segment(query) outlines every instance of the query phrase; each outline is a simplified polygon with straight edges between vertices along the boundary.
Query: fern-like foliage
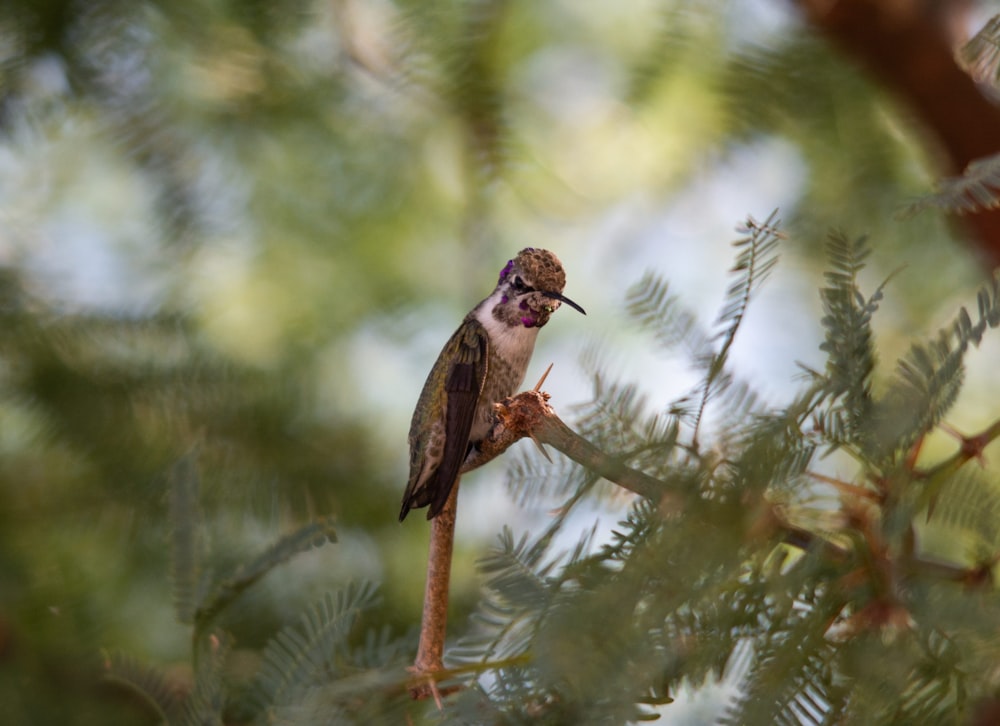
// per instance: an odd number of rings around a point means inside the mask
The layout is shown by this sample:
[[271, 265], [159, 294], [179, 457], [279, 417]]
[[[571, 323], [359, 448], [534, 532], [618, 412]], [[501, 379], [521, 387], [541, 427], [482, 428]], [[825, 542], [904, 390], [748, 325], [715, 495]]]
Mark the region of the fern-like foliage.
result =
[[[1000, 155], [993, 155], [970, 162], [961, 176], [940, 180], [935, 192], [912, 201], [901, 210], [901, 215], [912, 215], [932, 207], [959, 214], [995, 209], [1000, 203]], [[991, 18], [978, 33], [959, 50], [958, 57], [973, 78], [996, 89], [1000, 84], [1000, 14]]]
[[252, 696], [265, 712], [293, 704], [310, 690], [335, 680], [351, 672], [349, 653], [350, 637], [362, 612], [374, 606], [377, 601], [377, 589], [369, 584], [352, 584], [332, 594], [328, 594], [303, 615], [299, 623], [284, 628], [265, 648]]
[[777, 217], [779, 210], [774, 210], [762, 224], [749, 217], [739, 231], [748, 235], [732, 243], [738, 254], [734, 266], [730, 271], [734, 278], [726, 293], [722, 310], [715, 325], [722, 327], [717, 336], [720, 343], [717, 351], [707, 364], [707, 371], [702, 389], [702, 397], [695, 429], [696, 433], [706, 406], [713, 395], [729, 387], [732, 378], [723, 376], [730, 350], [748, 308], [752, 295], [767, 278], [777, 263], [778, 242], [783, 236], [779, 230], [781, 222]]
[[172, 683], [161, 669], [141, 663], [130, 655], [114, 654], [106, 657], [104, 679], [111, 683], [128, 688], [143, 697], [163, 723], [173, 726], [223, 725], [223, 710], [227, 702], [227, 691], [223, 678], [223, 667], [230, 649], [229, 639], [224, 636], [214, 635], [203, 643], [203, 648], [194, 671], [194, 681], [190, 688], [176, 683]]
[[925, 723], [942, 722], [965, 708], [967, 676], [960, 666], [962, 658], [959, 644], [940, 630], [932, 629], [920, 634], [920, 639], [917, 643], [923, 657], [919, 659], [917, 666], [909, 675], [909, 679], [900, 695], [899, 704], [891, 716], [900, 722]]
[[647, 272], [639, 281], [629, 288], [626, 295], [626, 303], [629, 314], [667, 350], [683, 349], [692, 360], [704, 359], [712, 354], [710, 335], [701, 329], [696, 316], [682, 305], [678, 297], [670, 292], [668, 282], [652, 272]]
[[473, 167], [484, 181], [495, 178], [504, 166], [510, 133], [504, 114], [503, 92], [499, 65], [501, 61], [498, 42], [507, 13], [507, 4], [501, 0], [477, 0], [465, 5], [459, 13], [439, 2], [411, 3], [401, 11], [398, 27], [399, 46], [406, 49], [408, 67], [419, 69], [409, 73], [409, 80], [431, 91], [462, 121]]
[[205, 548], [200, 499], [200, 480], [194, 453], [189, 453], [178, 461], [171, 472], [169, 493], [170, 507], [170, 521], [172, 525], [171, 548], [172, 578], [175, 610], [180, 621], [192, 624], [202, 596]]
[[827, 353], [825, 392], [835, 401], [841, 400], [843, 404], [833, 409], [828, 429], [836, 433], [835, 440], [863, 446], [867, 439], [872, 406], [872, 376], [877, 364], [870, 321], [882, 297], [882, 287], [866, 299], [860, 291], [858, 276], [870, 251], [866, 238], [852, 239], [836, 231], [828, 238], [827, 253], [831, 268], [824, 274], [827, 284], [820, 292], [825, 314], [822, 320], [826, 335], [820, 349]]
[[[619, 723], [643, 718], [644, 713], [636, 701], [649, 697], [649, 686], [631, 684], [626, 692], [615, 692], [615, 687], [631, 677], [623, 672], [613, 683], [606, 681], [598, 691], [591, 691], [590, 684], [599, 682], [611, 660], [626, 663], [629, 640], [608, 639], [602, 642], [603, 657], [590, 648], [592, 633], [582, 628], [575, 643], [566, 639], [586, 613], [604, 608], [613, 590], [595, 593], [589, 586], [598, 563], [587, 558], [591, 533], [586, 533], [571, 552], [553, 555], [548, 552], [561, 521], [538, 537], [515, 539], [511, 531], [505, 529], [495, 549], [481, 563], [490, 593], [473, 617], [474, 629], [451, 654], [461, 660], [494, 665], [488, 683], [481, 682], [456, 703], [449, 720], [458, 724], [475, 712], [494, 714], [487, 722], [512, 718], [536, 717], [559, 722], [591, 718]], [[566, 669], [568, 662], [586, 666], [586, 674], [579, 667]], [[570, 671], [574, 673], [572, 683], [563, 680]], [[581, 657], [586, 650], [590, 663]]]
[[142, 697], [148, 704], [162, 723], [172, 724], [177, 722], [183, 707], [183, 701], [180, 695], [178, 686], [170, 683], [164, 673], [159, 669], [140, 662], [128, 654], [114, 653], [106, 656], [104, 677], [109, 682], [127, 688]]
[[222, 575], [205, 571], [203, 564], [207, 551], [199, 497], [200, 487], [195, 452], [181, 458], [173, 468], [170, 479], [170, 519], [172, 526], [172, 575], [175, 605], [179, 620], [184, 623], [196, 624], [196, 634], [205, 629], [215, 616], [227, 607], [242, 593], [273, 569], [297, 554], [336, 540], [332, 519], [310, 522], [282, 538], [247, 563], [239, 565], [230, 573]]
[[705, 38], [698, 32], [691, 32], [696, 28], [702, 31], [718, 20], [712, 16], [707, 6], [682, 4], [668, 2], [660, 4], [649, 48], [634, 66], [628, 79], [627, 96], [629, 103], [641, 106], [654, 96], [659, 84], [689, 58], [705, 59], [703, 44]]
[[594, 478], [586, 470], [563, 458], [554, 458], [551, 462], [537, 455], [538, 451], [526, 451], [522, 449], [508, 467], [506, 478], [507, 485], [519, 506], [527, 506], [529, 502], [537, 506], [543, 503], [550, 503], [554, 506], [571, 497], [594, 482]]
[[750, 216], [739, 230], [748, 235], [732, 243], [737, 253], [735, 264], [730, 272], [735, 278], [727, 290], [722, 310], [716, 324], [724, 326], [717, 337], [722, 341], [716, 362], [710, 372], [722, 367], [749, 306], [752, 294], [760, 288], [778, 262], [777, 251], [779, 242], [784, 236], [780, 231], [781, 221], [777, 218], [778, 210], [774, 210], [764, 222], [758, 222]]
[[185, 699], [179, 723], [183, 726], [223, 726], [223, 710], [227, 706], [228, 692], [224, 678], [224, 667], [231, 648], [231, 639], [224, 635], [213, 634], [212, 636], [196, 646], [199, 650], [195, 671], [194, 687]]
[[[473, 617], [474, 628], [450, 654], [460, 662], [477, 661], [481, 663], [498, 659], [509, 659], [523, 654], [537, 620], [558, 593], [559, 581], [552, 576], [564, 557], [552, 557], [547, 550], [552, 540], [560, 530], [565, 518], [565, 513], [533, 541], [526, 534], [516, 540], [510, 528], [504, 528], [495, 547], [480, 561], [479, 565], [492, 596], [484, 600]], [[582, 556], [590, 536], [585, 535], [567, 562], [571, 565]]]
[[843, 718], [848, 692], [839, 678], [834, 664], [839, 655], [839, 644], [827, 637], [826, 626], [836, 618], [844, 604], [842, 593], [826, 588], [812, 578], [788, 578], [787, 598], [764, 598], [760, 614], [762, 627], [757, 630], [751, 662], [743, 677], [738, 696], [730, 703], [723, 724], [770, 722], [784, 724], [834, 724]]
[[897, 371], [876, 417], [880, 445], [886, 450], [906, 450], [942, 420], [957, 399], [964, 377], [964, 359], [970, 345], [978, 346], [986, 330], [1000, 325], [1000, 278], [995, 276], [977, 292], [977, 316], [974, 322], [965, 308], [961, 308], [954, 321], [929, 342], [913, 344], [905, 357], [899, 361]]
[[[378, 602], [376, 586], [367, 583], [353, 584], [324, 597], [303, 616], [300, 623], [283, 628], [264, 648], [261, 667], [251, 683], [242, 685], [247, 696], [240, 696], [226, 677], [232, 637], [215, 627], [216, 620], [235, 600], [268, 573], [297, 554], [337, 539], [330, 519], [311, 522], [286, 535], [245, 564], [220, 577], [203, 568], [203, 529], [196, 458], [194, 451], [177, 461], [170, 478], [172, 576], [179, 619], [193, 625], [193, 685], [180, 696], [161, 672], [124, 655], [107, 657], [107, 679], [141, 693], [164, 723], [186, 726], [223, 723], [228, 708], [242, 709], [246, 717], [258, 714], [269, 722], [312, 724], [339, 722], [336, 713], [362, 724], [380, 720], [393, 711], [401, 718], [405, 679], [399, 667], [410, 641], [394, 637], [388, 629], [369, 632], [359, 640], [355, 629], [361, 614]], [[376, 708], [356, 704], [360, 692], [380, 693], [392, 690], [398, 698], [388, 701], [378, 698]]]
[[972, 76], [980, 81], [989, 83], [995, 87], [1000, 83], [1000, 15], [991, 18], [980, 31], [959, 50], [959, 59]]
[[931, 522], [933, 530], [943, 530], [948, 539], [961, 544], [969, 565], [980, 564], [982, 555], [989, 557], [1000, 548], [1000, 484], [979, 471], [964, 469], [950, 478], [942, 485], [938, 502]]
[[283, 537], [248, 563], [240, 566], [233, 572], [221, 579], [198, 607], [197, 616], [199, 623], [206, 623], [225, 608], [242, 593], [270, 571], [295, 555], [330, 542], [336, 542], [336, 536], [331, 518], [305, 524], [297, 530]]
[[1000, 155], [994, 155], [970, 162], [961, 176], [947, 178], [939, 181], [935, 192], [912, 201], [902, 208], [900, 215], [907, 216], [915, 214], [929, 208], [938, 208], [950, 213], [971, 213], [983, 210], [993, 209], [1000, 205]]
[[[726, 368], [730, 351], [745, 315], [752, 296], [769, 275], [777, 262], [777, 245], [783, 234], [779, 231], [780, 223], [775, 209], [763, 223], [749, 217], [739, 229], [748, 235], [732, 243], [737, 252], [735, 263], [731, 271], [734, 278], [728, 289], [716, 325], [721, 328], [713, 338], [701, 330], [694, 315], [682, 307], [676, 297], [670, 293], [667, 282], [649, 273], [628, 291], [627, 303], [630, 314], [662, 344], [669, 349], [683, 348], [693, 364], [703, 375], [702, 381], [692, 395], [690, 404], [681, 404], [678, 408], [694, 416], [694, 442], [697, 446], [697, 432], [709, 401], [733, 387], [734, 379]], [[755, 400], [748, 386], [738, 386], [730, 404], [734, 410], [744, 403], [751, 409]]]

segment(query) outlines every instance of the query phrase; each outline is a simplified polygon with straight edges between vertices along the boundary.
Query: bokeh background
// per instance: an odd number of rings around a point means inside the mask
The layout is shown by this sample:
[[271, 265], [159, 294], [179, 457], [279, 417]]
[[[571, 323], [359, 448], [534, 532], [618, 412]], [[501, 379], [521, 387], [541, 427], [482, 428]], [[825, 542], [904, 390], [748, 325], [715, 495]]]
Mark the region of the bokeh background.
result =
[[[869, 290], [893, 274], [879, 329], [883, 359], [891, 364], [912, 338], [930, 335], [970, 298], [997, 258], [979, 227], [930, 211], [901, 217], [902, 205], [962, 168], [945, 132], [862, 52], [851, 49], [815, 3], [552, 0], [545, 2], [370, 0], [7, 0], [0, 8], [0, 714], [3, 723], [149, 723], [140, 703], [99, 680], [106, 652], [122, 650], [165, 667], [182, 683], [190, 658], [190, 630], [177, 623], [171, 600], [167, 490], [171, 468], [184, 456], [197, 460], [212, 563], [237, 563], [308, 519], [333, 515], [340, 541], [296, 557], [239, 599], [224, 622], [248, 652], [335, 584], [361, 579], [379, 582], [383, 599], [375, 623], [412, 634], [419, 622], [428, 526], [419, 515], [396, 522], [407, 466], [406, 436], [413, 405], [438, 350], [468, 309], [489, 293], [503, 264], [524, 245], [553, 249], [567, 267], [567, 294], [588, 310], [586, 318], [565, 308], [541, 334], [528, 383], [554, 363], [546, 388], [565, 420], [594, 395], [594, 373], [640, 382], [651, 409], [664, 408], [695, 381], [684, 358], [656, 352], [625, 312], [625, 292], [647, 270], [657, 271], [710, 330], [725, 291], [736, 225], [779, 209], [786, 235], [779, 267], [754, 305], [732, 355], [735, 368], [776, 406], [790, 398], [799, 367], [819, 362], [822, 243], [831, 227], [872, 238]], [[543, 526], [556, 502], [521, 501], [504, 481], [510, 462], [533, 455], [525, 444], [463, 481], [452, 629], [477, 599], [476, 558], [506, 523], [520, 533]], [[893, 5], [950, 49], [975, 33], [1000, 6], [972, 2], [936, 3], [932, 18], [905, 1]], [[997, 347], [973, 357], [955, 427], [970, 431], [995, 416]], [[624, 501], [608, 495], [581, 509], [579, 527], [608, 531]], [[962, 107], [940, 87], [942, 108]], [[978, 124], [982, 116], [957, 113], [960, 123]]]

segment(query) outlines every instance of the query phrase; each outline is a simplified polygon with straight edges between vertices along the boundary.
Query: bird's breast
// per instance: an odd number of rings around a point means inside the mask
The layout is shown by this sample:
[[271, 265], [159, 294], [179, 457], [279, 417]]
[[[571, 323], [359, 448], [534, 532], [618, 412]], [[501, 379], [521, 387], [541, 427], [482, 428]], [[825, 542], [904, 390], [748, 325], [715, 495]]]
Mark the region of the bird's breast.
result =
[[539, 329], [508, 325], [497, 320], [488, 314], [477, 317], [487, 331], [489, 341], [487, 374], [473, 427], [471, 441], [481, 440], [489, 430], [492, 423], [492, 404], [514, 394], [523, 381], [531, 358]]

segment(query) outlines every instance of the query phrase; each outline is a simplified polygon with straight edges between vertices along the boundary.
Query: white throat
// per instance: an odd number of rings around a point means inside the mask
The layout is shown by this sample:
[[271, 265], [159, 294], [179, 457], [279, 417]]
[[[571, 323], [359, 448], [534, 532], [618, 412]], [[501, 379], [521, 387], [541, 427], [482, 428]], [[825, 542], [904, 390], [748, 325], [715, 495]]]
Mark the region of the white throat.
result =
[[531, 357], [537, 336], [540, 328], [521, 325], [509, 325], [495, 318], [492, 313], [494, 307], [500, 303], [503, 296], [502, 290], [498, 288], [494, 293], [480, 303], [474, 311], [474, 316], [483, 326], [487, 332], [494, 353], [514, 364], [520, 364], [527, 365], [527, 360]]

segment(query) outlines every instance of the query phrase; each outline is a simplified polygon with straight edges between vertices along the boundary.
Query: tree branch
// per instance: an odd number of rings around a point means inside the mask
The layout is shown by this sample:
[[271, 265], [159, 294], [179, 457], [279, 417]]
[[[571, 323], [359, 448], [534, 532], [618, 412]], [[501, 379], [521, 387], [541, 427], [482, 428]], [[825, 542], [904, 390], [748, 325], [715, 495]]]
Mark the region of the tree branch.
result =
[[634, 493], [652, 500], [673, 504], [680, 500], [680, 491], [666, 483], [628, 466], [621, 461], [607, 455], [567, 426], [548, 403], [548, 394], [532, 389], [495, 404], [497, 421], [481, 448], [481, 453], [487, 460], [500, 454], [521, 438], [530, 437], [539, 445], [546, 443], [591, 471]]

